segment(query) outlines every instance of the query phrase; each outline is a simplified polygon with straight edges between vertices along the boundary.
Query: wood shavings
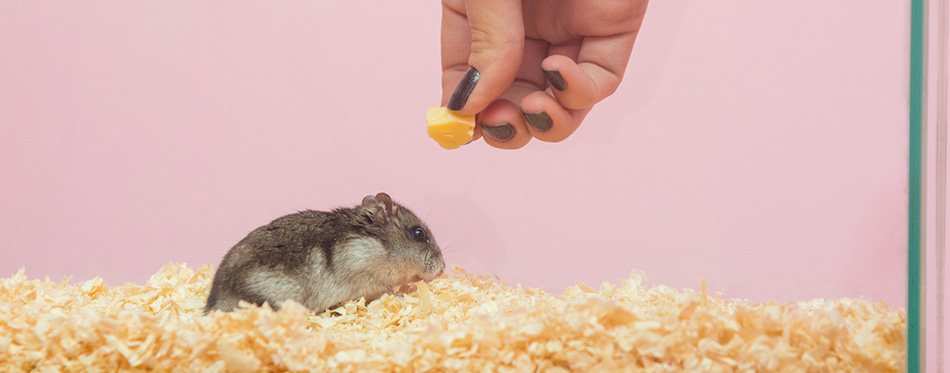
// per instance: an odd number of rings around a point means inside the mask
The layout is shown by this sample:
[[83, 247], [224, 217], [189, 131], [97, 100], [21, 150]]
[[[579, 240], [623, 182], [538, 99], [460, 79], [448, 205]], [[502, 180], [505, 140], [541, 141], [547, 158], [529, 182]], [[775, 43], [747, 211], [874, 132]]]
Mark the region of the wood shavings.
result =
[[635, 272], [619, 286], [603, 283], [599, 289], [579, 283], [558, 297], [536, 289], [509, 288], [487, 277], [470, 275], [457, 267], [452, 275], [403, 289], [408, 292], [370, 302], [353, 301], [319, 314], [310, 313], [301, 305], [287, 301], [279, 311], [249, 305], [230, 313], [201, 314], [214, 271], [208, 266], [194, 270], [183, 264], [167, 264], [144, 284], [109, 287], [97, 278], [75, 285], [28, 279], [23, 269], [0, 281], [0, 371], [256, 371], [529, 371], [552, 372], [587, 371], [882, 371], [903, 371], [905, 356], [905, 311], [890, 311], [885, 303], [861, 299], [815, 300], [782, 304], [773, 302], [758, 304], [708, 295], [704, 278], [699, 292], [644, 285], [642, 272]]

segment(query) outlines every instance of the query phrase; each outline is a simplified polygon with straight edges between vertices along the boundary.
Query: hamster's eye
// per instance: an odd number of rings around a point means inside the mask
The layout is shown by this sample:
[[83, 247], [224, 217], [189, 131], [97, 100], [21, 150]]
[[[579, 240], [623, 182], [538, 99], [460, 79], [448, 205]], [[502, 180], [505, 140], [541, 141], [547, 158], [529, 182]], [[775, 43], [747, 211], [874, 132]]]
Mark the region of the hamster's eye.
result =
[[410, 229], [410, 235], [412, 239], [418, 242], [423, 242], [427, 241], [428, 238], [425, 230], [421, 227], [416, 226]]

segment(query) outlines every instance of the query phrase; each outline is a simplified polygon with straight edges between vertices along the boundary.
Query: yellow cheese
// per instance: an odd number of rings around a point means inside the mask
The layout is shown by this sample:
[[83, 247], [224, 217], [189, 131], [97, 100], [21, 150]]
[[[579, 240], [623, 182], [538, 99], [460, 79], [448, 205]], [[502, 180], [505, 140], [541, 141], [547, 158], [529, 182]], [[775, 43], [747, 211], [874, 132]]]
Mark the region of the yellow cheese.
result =
[[460, 115], [444, 107], [429, 107], [427, 113], [426, 118], [428, 135], [446, 149], [454, 149], [468, 143], [472, 140], [474, 134], [475, 120], [475, 116]]

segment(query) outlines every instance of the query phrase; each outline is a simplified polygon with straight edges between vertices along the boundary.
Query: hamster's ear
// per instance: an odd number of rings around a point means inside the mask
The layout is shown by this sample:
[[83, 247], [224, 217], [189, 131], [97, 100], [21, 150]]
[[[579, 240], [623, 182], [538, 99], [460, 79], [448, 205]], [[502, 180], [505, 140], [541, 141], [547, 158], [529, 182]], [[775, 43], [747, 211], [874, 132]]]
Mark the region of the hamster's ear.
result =
[[373, 218], [376, 225], [381, 228], [389, 224], [392, 219], [394, 218], [398, 208], [393, 202], [389, 195], [381, 192], [374, 196], [365, 196], [362, 202], [363, 206], [374, 208], [375, 212]]
[[390, 216], [394, 216], [396, 212], [395, 209], [396, 208], [391, 198], [388, 194], [381, 192], [376, 195], [375, 198], [376, 201], [383, 204], [385, 208], [386, 214]]

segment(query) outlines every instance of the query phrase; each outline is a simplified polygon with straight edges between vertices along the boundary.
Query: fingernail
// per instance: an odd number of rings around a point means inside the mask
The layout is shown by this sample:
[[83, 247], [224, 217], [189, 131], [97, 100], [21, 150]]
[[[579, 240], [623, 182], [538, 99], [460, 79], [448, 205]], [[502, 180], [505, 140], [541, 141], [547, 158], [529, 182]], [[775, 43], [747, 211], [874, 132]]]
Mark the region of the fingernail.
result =
[[515, 131], [512, 125], [508, 123], [504, 123], [496, 125], [486, 125], [482, 124], [481, 126], [484, 132], [491, 137], [497, 140], [501, 141], [505, 141], [509, 140], [514, 137]]
[[527, 113], [522, 110], [523, 115], [527, 123], [532, 127], [537, 130], [541, 132], [545, 132], [551, 128], [553, 123], [551, 119], [544, 111], [540, 111], [536, 113]]
[[474, 67], [470, 67], [463, 76], [450, 97], [447, 106], [448, 109], [455, 111], [462, 109], [465, 105], [471, 93], [478, 81], [479, 77], [479, 72]]
[[552, 86], [554, 88], [560, 91], [562, 91], [567, 88], [566, 82], [561, 74], [556, 70], [548, 70], [542, 69], [542, 70], [548, 81]]

